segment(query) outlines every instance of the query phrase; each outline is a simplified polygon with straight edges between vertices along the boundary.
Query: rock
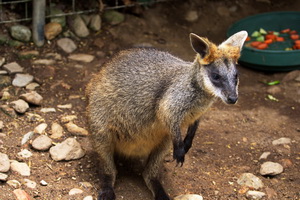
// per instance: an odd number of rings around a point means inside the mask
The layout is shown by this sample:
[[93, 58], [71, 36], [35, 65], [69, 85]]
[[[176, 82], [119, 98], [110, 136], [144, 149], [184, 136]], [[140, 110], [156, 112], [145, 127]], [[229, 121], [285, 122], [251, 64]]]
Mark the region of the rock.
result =
[[281, 158], [280, 163], [283, 167], [284, 168], [288, 168], [293, 166], [293, 162], [289, 159], [282, 159]]
[[51, 59], [36, 59], [38, 60], [34, 60], [33, 63], [35, 65], [52, 65], [56, 63], [56, 61]]
[[86, 198], [85, 196], [83, 200], [93, 200], [93, 197], [91, 196], [86, 196]]
[[0, 173], [0, 181], [7, 181], [8, 177], [8, 175], [3, 173]]
[[99, 14], [95, 14], [91, 16], [91, 20], [89, 24], [89, 28], [93, 30], [94, 31], [99, 31], [101, 28], [101, 18]]
[[24, 183], [28, 188], [35, 189], [37, 184], [37, 183], [28, 179], [24, 179]]
[[40, 106], [42, 104], [43, 98], [41, 95], [34, 91], [32, 91], [21, 95], [20, 98], [31, 104], [37, 105]]
[[10, 168], [10, 162], [7, 154], [1, 153], [0, 151], [0, 172], [8, 172]]
[[22, 150], [22, 151], [17, 154], [19, 156], [23, 158], [28, 158], [32, 156], [32, 154], [29, 150], [25, 149]]
[[267, 159], [267, 157], [272, 153], [270, 152], [265, 152], [260, 156], [259, 160], [266, 159]]
[[81, 17], [84, 22], [87, 26], [89, 25], [91, 21], [91, 17], [93, 16], [90, 15], [82, 14]]
[[67, 123], [76, 119], [77, 119], [77, 116], [75, 115], [65, 115], [67, 116], [62, 116], [61, 119], [62, 124], [63, 123]]
[[16, 118], [17, 116], [16, 111], [12, 108], [7, 105], [0, 105], [0, 108], [2, 111], [3, 112], [9, 116], [13, 118]]
[[181, 195], [174, 198], [174, 200], [203, 200], [203, 197], [199, 195], [195, 194], [189, 194], [185, 195]]
[[54, 22], [58, 23], [63, 27], [67, 26], [66, 25], [66, 18], [65, 14], [59, 7], [55, 7], [51, 6], [50, 11], [51, 15], [61, 15], [58, 17], [51, 17], [50, 22]]
[[10, 27], [10, 32], [12, 37], [17, 40], [24, 42], [29, 42], [31, 38], [31, 31], [28, 27], [21, 25], [14, 25]]
[[0, 120], [0, 129], [1, 131], [4, 127], [4, 125], [3, 121]]
[[237, 183], [240, 185], [245, 186], [250, 188], [259, 189], [263, 187], [263, 184], [261, 180], [256, 176], [250, 173], [244, 173], [238, 178]]
[[267, 93], [270, 94], [274, 95], [278, 94], [282, 92], [282, 89], [278, 86], [274, 85], [276, 86], [271, 86], [271, 87], [267, 89]]
[[19, 58], [24, 59], [29, 59], [34, 57], [39, 56], [39, 52], [35, 50], [31, 50], [27, 51], [22, 51], [18, 53]]
[[89, 31], [86, 25], [83, 20], [80, 16], [81, 15], [73, 15], [75, 16], [70, 16], [69, 19], [69, 24], [71, 28], [78, 37], [83, 37], [83, 38], [88, 36], [89, 35]]
[[103, 15], [105, 21], [106, 21], [112, 25], [116, 25], [121, 23], [125, 21], [125, 16], [121, 13], [114, 10], [106, 10]]
[[23, 137], [21, 141], [21, 145], [24, 145], [26, 143], [33, 137], [34, 133], [35, 132], [29, 131], [31, 132], [26, 133]]
[[6, 182], [8, 183], [7, 184], [13, 188], [20, 188], [21, 187], [21, 183], [19, 181], [15, 180], [10, 180]]
[[50, 137], [54, 139], [58, 139], [62, 137], [63, 135], [63, 127], [59, 124], [55, 122], [54, 122], [51, 127], [51, 133], [52, 133]]
[[266, 196], [266, 194], [262, 192], [258, 191], [253, 191], [249, 190], [248, 192], [247, 190], [246, 197], [249, 199], [254, 199], [252, 200], [261, 199], [265, 196]]
[[68, 38], [62, 38], [58, 40], [57, 43], [58, 47], [62, 49], [63, 51], [67, 53], [71, 53], [75, 51], [77, 48], [76, 44], [73, 42], [74, 41]]
[[46, 123], [42, 123], [40, 124], [34, 128], [34, 133], [38, 134], [42, 134], [46, 132], [45, 131], [48, 126]]
[[194, 10], [191, 10], [187, 12], [185, 18], [186, 21], [190, 22], [194, 22], [198, 20], [199, 16], [198, 17], [198, 12]]
[[18, 87], [24, 87], [33, 81], [34, 77], [32, 75], [28, 74], [16, 74], [16, 75], [13, 81], [12, 80], [12, 85]]
[[11, 97], [10, 93], [6, 91], [4, 91], [2, 95], [1, 101], [2, 100], [6, 101], [10, 99]]
[[16, 200], [30, 200], [32, 199], [24, 190], [20, 189], [16, 189], [12, 192], [15, 194], [16, 198]]
[[45, 180], [41, 180], [40, 183], [42, 186], [47, 186], [48, 184]]
[[49, 149], [52, 145], [52, 138], [51, 140], [48, 136], [44, 135], [40, 135], [40, 136], [33, 140], [32, 145], [33, 148], [37, 150], [44, 151]]
[[88, 135], [88, 131], [83, 128], [82, 128], [78, 126], [72, 122], [67, 122], [69, 123], [65, 124], [66, 129], [73, 135], [78, 136], [86, 136]]
[[74, 195], [83, 193], [83, 190], [76, 188], [74, 188], [69, 191], [69, 195]]
[[30, 170], [29, 166], [25, 163], [16, 161], [12, 161], [11, 166], [11, 170], [16, 172], [23, 176], [30, 176]]
[[62, 32], [62, 25], [59, 23], [55, 22], [51, 22], [47, 24], [46, 24], [44, 28], [44, 31], [45, 37], [47, 40], [51, 40], [53, 39], [57, 36]]
[[62, 60], [62, 56], [60, 54], [56, 53], [48, 53], [44, 56], [47, 58], [53, 59], [56, 60]]
[[6, 76], [0, 75], [0, 89], [8, 86], [11, 84], [11, 78], [8, 76]]
[[82, 62], [89, 63], [93, 61], [95, 57], [93, 55], [85, 54], [73, 54], [69, 56], [68, 55], [68, 59], [75, 60], [73, 61], [78, 61]]
[[288, 82], [292, 81], [296, 79], [300, 76], [300, 70], [295, 70], [293, 71], [292, 71], [288, 73], [283, 77], [282, 81], [284, 82]]
[[7, 75], [9, 73], [5, 70], [0, 70], [0, 75]]
[[271, 144], [276, 145], [282, 145], [291, 144], [291, 140], [292, 139], [283, 137], [281, 138], [280, 138], [271, 142], [273, 143]]
[[261, 175], [267, 175], [274, 176], [279, 174], [283, 172], [283, 166], [278, 163], [267, 161], [269, 162], [266, 162], [261, 165], [260, 172]]
[[14, 110], [18, 112], [19, 113], [23, 114], [24, 113], [29, 109], [29, 107], [28, 103], [21, 99], [14, 101], [10, 103], [10, 104]]
[[31, 83], [28, 84], [28, 86], [27, 84], [25, 88], [28, 90], [34, 90], [38, 87], [39, 87], [41, 86], [37, 83], [33, 82]]
[[57, 105], [58, 108], [63, 109], [71, 109], [72, 108], [72, 104], [66, 104], [64, 105]]
[[8, 71], [9, 74], [22, 73], [24, 69], [24, 68], [20, 66], [17, 62], [11, 62], [13, 63], [9, 63], [3, 66], [4, 69]]
[[50, 148], [50, 154], [53, 160], [57, 161], [66, 160], [66, 161], [71, 160], [82, 158], [85, 154], [85, 153], [81, 147], [81, 145], [73, 138], [69, 138], [67, 139], [61, 143], [56, 145], [56, 146]]
[[55, 112], [56, 112], [56, 109], [54, 108], [42, 108], [40, 111], [44, 113]]
[[5, 57], [0, 57], [0, 68], [5, 62]]

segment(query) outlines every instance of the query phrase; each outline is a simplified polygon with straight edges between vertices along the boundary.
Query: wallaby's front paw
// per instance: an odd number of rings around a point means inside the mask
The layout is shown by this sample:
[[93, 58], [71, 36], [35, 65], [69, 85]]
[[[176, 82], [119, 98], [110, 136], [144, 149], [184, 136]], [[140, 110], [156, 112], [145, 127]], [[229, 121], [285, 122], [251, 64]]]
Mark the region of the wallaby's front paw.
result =
[[98, 200], [115, 200], [116, 198], [113, 188], [109, 187], [110, 188], [104, 188], [100, 191], [98, 196]]
[[185, 151], [184, 146], [179, 146], [181, 147], [174, 148], [173, 155], [173, 157], [176, 161], [177, 163], [177, 167], [179, 164], [180, 168], [183, 164], [185, 156]]

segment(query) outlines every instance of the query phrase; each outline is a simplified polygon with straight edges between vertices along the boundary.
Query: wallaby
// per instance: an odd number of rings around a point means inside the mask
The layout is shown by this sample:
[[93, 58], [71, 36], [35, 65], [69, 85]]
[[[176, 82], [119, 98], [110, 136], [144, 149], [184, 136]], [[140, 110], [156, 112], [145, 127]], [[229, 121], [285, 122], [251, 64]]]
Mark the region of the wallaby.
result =
[[[100, 167], [101, 189], [97, 200], [112, 200], [116, 198], [113, 188], [116, 177], [116, 167], [114, 161], [115, 153], [129, 158], [146, 158], [147, 162], [142, 175], [146, 184], [153, 194], [155, 200], [169, 200], [170, 198], [163, 188], [158, 177], [159, 170], [165, 157], [173, 144], [173, 158], [182, 166], [186, 154], [192, 146], [192, 142], [199, 123], [199, 119], [218, 97], [228, 104], [235, 104], [238, 99], [238, 76], [236, 65], [243, 44], [247, 36], [247, 31], [240, 31], [229, 38], [218, 46], [214, 44], [207, 39], [191, 33], [190, 38], [191, 45], [197, 56], [193, 62], [186, 62], [166, 52], [159, 51], [152, 48], [137, 48], [121, 51], [103, 65], [99, 72], [89, 83], [86, 90], [89, 101], [87, 111], [93, 145], [100, 158]], [[187, 130], [187, 134], [182, 141], [182, 130]]]

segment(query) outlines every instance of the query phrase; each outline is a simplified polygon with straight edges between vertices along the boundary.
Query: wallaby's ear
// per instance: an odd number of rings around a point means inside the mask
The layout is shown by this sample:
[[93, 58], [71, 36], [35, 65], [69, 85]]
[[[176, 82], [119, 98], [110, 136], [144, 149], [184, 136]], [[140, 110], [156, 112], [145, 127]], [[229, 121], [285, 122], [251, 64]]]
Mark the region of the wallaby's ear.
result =
[[240, 47], [238, 48], [242, 49], [242, 47], [248, 35], [247, 31], [241, 31], [236, 33], [230, 37], [220, 45], [218, 46], [220, 47], [228, 45], [231, 46]]
[[200, 54], [201, 58], [203, 58], [207, 55], [209, 54], [209, 46], [205, 39], [200, 37], [193, 33], [190, 33], [190, 42], [192, 47], [195, 52]]

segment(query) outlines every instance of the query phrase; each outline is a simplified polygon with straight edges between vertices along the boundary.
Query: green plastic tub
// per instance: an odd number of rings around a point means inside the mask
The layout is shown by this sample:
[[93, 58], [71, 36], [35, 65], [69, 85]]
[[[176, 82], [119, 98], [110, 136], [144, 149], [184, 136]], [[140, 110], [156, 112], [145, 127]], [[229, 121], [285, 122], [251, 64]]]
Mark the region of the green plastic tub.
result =
[[[279, 42], [270, 45], [270, 49], [260, 50], [245, 46], [243, 47], [241, 56], [239, 62], [243, 65], [255, 69], [266, 71], [289, 71], [297, 69], [300, 69], [300, 50], [296, 50], [286, 51], [285, 48], [292, 47], [292, 41], [288, 40], [279, 44]], [[227, 34], [228, 37], [241, 30], [246, 30], [248, 33], [250, 35], [261, 28], [268, 31], [280, 31], [288, 28], [292, 30], [296, 30], [300, 35], [300, 12], [270, 12], [248, 17], [239, 21], [235, 23], [228, 29]]]

